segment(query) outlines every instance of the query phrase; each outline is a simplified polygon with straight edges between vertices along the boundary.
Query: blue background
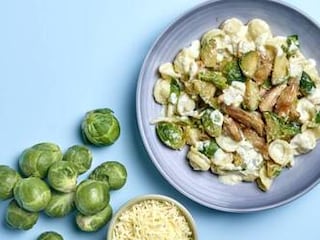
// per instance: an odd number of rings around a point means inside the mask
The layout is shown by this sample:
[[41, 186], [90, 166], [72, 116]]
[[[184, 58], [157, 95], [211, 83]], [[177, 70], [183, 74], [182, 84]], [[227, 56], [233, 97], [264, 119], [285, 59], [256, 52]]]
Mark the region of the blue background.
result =
[[[145, 55], [158, 35], [164, 30], [166, 26], [183, 13], [203, 1], [197, 0], [166, 0], [158, 1], [140, 0], [102, 1], [57, 0], [53, 1], [35, 0], [0, 0], [0, 119], [0, 163], [17, 168], [17, 158], [23, 149], [41, 141], [51, 141], [60, 145], [63, 150], [74, 144], [82, 143], [79, 131], [79, 126], [86, 111], [102, 107], [112, 108], [121, 122], [122, 131], [120, 139], [113, 146], [102, 148], [93, 148], [94, 160], [92, 168], [107, 160], [116, 160], [126, 164], [128, 172], [128, 181], [123, 189], [111, 193], [111, 203], [115, 211], [128, 200], [139, 195], [154, 193], [164, 194], [175, 198], [187, 207], [195, 219], [201, 240], [262, 239], [320, 239], [319, 224], [320, 212], [319, 207], [320, 197], [320, 186], [290, 204], [271, 210], [247, 214], [235, 214], [220, 212], [204, 207], [188, 199], [171, 187], [157, 171], [148, 157], [143, 147], [136, 123], [135, 106], [135, 93], [138, 74]], [[35, 239], [42, 231], [53, 230], [60, 232], [66, 240], [77, 239], [105, 239], [107, 227], [95, 233], [84, 233], [76, 229], [73, 214], [63, 219], [51, 219], [42, 214], [36, 226], [30, 231], [17, 231], [7, 228], [4, 221], [5, 211], [8, 201], [0, 202], [0, 239]], [[319, 22], [320, 16], [315, 0], [301, 1], [296, 0], [289, 2], [307, 13]]]

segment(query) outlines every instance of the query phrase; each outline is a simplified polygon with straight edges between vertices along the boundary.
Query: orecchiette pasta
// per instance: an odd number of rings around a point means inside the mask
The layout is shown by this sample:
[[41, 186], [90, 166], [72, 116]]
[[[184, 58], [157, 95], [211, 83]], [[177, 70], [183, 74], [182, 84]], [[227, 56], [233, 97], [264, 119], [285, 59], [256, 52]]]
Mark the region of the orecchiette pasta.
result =
[[268, 150], [269, 154], [273, 161], [281, 165], [281, 166], [285, 166], [293, 160], [293, 150], [290, 144], [286, 141], [278, 139], [277, 139], [270, 143]]
[[170, 95], [170, 80], [159, 78], [156, 83], [154, 87], [154, 91], [153, 96], [154, 94], [155, 101], [161, 104], [166, 104]]
[[187, 158], [189, 159], [189, 163], [192, 167], [194, 170], [203, 171], [207, 171], [209, 170], [211, 165], [211, 161], [203, 154], [198, 151], [195, 147], [191, 147], [188, 153], [187, 154]]

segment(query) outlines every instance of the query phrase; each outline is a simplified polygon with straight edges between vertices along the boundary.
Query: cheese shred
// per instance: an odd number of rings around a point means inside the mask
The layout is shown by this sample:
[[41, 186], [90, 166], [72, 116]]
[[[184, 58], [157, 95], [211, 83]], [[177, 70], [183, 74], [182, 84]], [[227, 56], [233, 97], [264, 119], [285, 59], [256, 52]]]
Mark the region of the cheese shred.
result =
[[172, 203], [162, 200], [145, 200], [136, 204], [135, 204], [121, 214], [114, 226], [112, 234], [112, 240], [193, 240], [193, 234], [185, 217], [179, 209]]

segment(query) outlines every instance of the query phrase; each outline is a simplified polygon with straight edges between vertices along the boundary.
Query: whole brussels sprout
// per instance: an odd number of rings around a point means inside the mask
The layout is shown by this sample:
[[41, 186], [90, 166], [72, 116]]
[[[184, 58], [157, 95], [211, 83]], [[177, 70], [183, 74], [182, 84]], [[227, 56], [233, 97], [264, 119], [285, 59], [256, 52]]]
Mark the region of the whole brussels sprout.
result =
[[14, 197], [20, 207], [21, 207], [28, 211], [33, 212], [38, 212], [42, 210], [47, 206], [49, 202], [51, 197], [51, 193], [50, 189], [46, 183], [47, 182], [45, 182], [39, 178], [35, 177], [30, 177], [28, 178], [24, 178], [18, 181], [14, 188]]
[[76, 190], [75, 203], [76, 206], [79, 211], [80, 212], [84, 215], [92, 215], [98, 213], [108, 205], [110, 198], [110, 197], [107, 184], [103, 182], [94, 180], [83, 180], [78, 186]]
[[9, 167], [4, 165], [0, 165], [0, 200], [5, 200], [11, 198], [13, 195], [13, 189], [18, 180], [22, 179], [18, 172], [13, 169]]
[[107, 183], [108, 183], [109, 188], [112, 190], [120, 189], [126, 183], [127, 177], [127, 173], [126, 169], [124, 165], [118, 162], [114, 161], [109, 161], [103, 163], [94, 169], [92, 173], [89, 175], [89, 179], [91, 179], [99, 181], [103, 181]]
[[118, 138], [120, 134], [120, 125], [118, 120], [113, 114], [113, 110], [106, 108], [101, 109], [97, 109], [92, 111], [87, 112], [81, 126], [83, 135], [86, 140], [95, 145], [99, 146], [103, 146], [113, 144]]
[[74, 199], [75, 193], [73, 192], [68, 193], [52, 192], [50, 201], [44, 211], [46, 215], [50, 216], [51, 217], [64, 217], [74, 209]]
[[110, 205], [109, 205], [101, 211], [93, 215], [90, 215], [86, 216], [80, 213], [79, 212], [76, 216], [76, 223], [79, 228], [83, 231], [88, 232], [93, 232], [98, 230], [107, 224], [107, 222], [111, 219], [112, 215], [112, 209]]
[[90, 169], [92, 162], [92, 154], [90, 150], [87, 147], [79, 145], [74, 145], [67, 150], [63, 157], [63, 160], [72, 162], [74, 166], [78, 173], [79, 174], [81, 174], [85, 172], [89, 169]]
[[23, 175], [27, 177], [32, 176], [43, 178], [45, 178], [48, 170], [51, 165], [55, 162], [62, 160], [62, 153], [60, 148], [58, 145], [51, 143], [40, 143], [24, 150], [19, 158], [19, 165]]
[[67, 193], [70, 192], [74, 191], [76, 189], [77, 181], [78, 174], [74, 167], [72, 163], [67, 161], [59, 161], [55, 163], [49, 168], [48, 175], [48, 179], [47, 179], [50, 186], [54, 189], [58, 191]]
[[63, 240], [63, 238], [59, 233], [52, 231], [46, 231], [48, 232], [44, 232], [40, 235], [39, 236], [37, 239], [38, 240]]
[[25, 210], [18, 206], [18, 205], [15, 200], [12, 200], [9, 204], [7, 209], [6, 216], [6, 221], [9, 226], [16, 229], [24, 230], [28, 230], [32, 228], [36, 223], [37, 222], [39, 217], [39, 213], [37, 212], [30, 212]]

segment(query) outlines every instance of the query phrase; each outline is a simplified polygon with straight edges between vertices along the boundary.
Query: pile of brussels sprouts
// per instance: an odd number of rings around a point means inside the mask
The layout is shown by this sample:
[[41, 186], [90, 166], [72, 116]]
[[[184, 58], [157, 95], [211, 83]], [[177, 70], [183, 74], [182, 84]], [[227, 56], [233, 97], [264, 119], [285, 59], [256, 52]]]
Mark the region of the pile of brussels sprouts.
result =
[[[0, 165], [0, 200], [12, 199], [8, 205], [5, 218], [8, 225], [15, 229], [26, 230], [30, 229], [37, 223], [41, 210], [50, 217], [57, 218], [63, 217], [75, 210], [76, 214], [75, 221], [78, 227], [83, 231], [89, 232], [96, 231], [105, 226], [112, 216], [112, 209], [110, 205], [110, 196], [109, 191], [119, 189], [126, 183], [127, 175], [126, 168], [121, 163], [114, 161], [108, 161], [103, 163], [98, 166], [89, 174], [88, 178], [78, 183], [78, 176], [90, 170], [92, 163], [92, 153], [88, 147], [83, 145], [76, 145], [72, 146], [63, 154], [60, 147], [53, 143], [44, 142], [32, 146], [24, 150], [19, 158], [19, 171], [4, 165]], [[120, 126], [118, 121], [110, 109], [97, 109], [87, 113], [81, 125], [82, 132], [85, 140], [94, 145], [101, 146], [113, 144], [118, 138], [120, 134]], [[37, 239], [63, 239], [61, 235], [55, 232], [49, 231], [41, 234]]]

